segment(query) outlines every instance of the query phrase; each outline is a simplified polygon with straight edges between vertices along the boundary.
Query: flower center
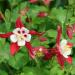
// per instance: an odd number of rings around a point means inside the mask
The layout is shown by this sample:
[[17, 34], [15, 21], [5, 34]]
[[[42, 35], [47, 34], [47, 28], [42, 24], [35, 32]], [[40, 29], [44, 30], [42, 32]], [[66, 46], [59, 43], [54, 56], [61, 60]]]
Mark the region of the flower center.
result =
[[65, 46], [64, 47], [62, 51], [63, 54], [69, 52], [67, 51], [71, 51], [71, 48], [67, 45]]
[[37, 58], [38, 57], [42, 57], [43, 56], [43, 52], [38, 50], [36, 53]]
[[21, 34], [17, 35], [18, 42], [19, 41], [24, 40], [25, 39], [24, 35]]
[[65, 47], [64, 45], [64, 50], [67, 51], [71, 49], [67, 44]]

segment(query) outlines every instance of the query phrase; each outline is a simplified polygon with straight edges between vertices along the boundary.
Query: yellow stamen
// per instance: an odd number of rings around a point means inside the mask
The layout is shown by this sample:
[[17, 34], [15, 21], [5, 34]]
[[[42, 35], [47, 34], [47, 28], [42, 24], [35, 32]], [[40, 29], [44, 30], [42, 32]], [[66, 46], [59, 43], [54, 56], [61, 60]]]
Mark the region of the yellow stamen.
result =
[[36, 54], [37, 57], [42, 57], [43, 56], [43, 52], [39, 51], [37, 51]]
[[67, 44], [65, 47], [64, 45], [64, 50], [67, 51], [71, 49]]

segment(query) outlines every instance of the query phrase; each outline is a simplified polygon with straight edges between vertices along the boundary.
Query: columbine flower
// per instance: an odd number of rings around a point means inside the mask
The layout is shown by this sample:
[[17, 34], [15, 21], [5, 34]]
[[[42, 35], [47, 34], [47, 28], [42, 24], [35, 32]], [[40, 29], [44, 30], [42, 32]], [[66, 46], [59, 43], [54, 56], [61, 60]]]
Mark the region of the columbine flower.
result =
[[16, 28], [12, 31], [14, 32], [10, 32], [5, 34], [0, 34], [1, 39], [2, 38], [6, 38], [10, 37], [11, 42], [10, 47], [10, 51], [11, 55], [14, 55], [17, 51], [18, 53], [18, 51], [21, 45], [22, 46], [26, 46], [28, 48], [29, 54], [32, 58], [34, 58], [33, 55], [32, 51], [32, 47], [30, 43], [31, 37], [31, 35], [36, 35], [40, 36], [44, 33], [39, 33], [33, 30], [29, 30], [26, 28], [24, 26], [20, 19], [20, 16], [16, 21]]
[[[63, 69], [64, 65], [64, 62], [67, 61], [70, 65], [72, 62], [72, 57], [68, 56], [71, 54], [71, 51], [73, 44], [68, 42], [66, 39], [62, 39], [62, 41], [61, 38], [62, 30], [61, 26], [58, 26], [57, 31], [58, 33], [57, 34], [56, 43], [56, 47], [51, 49], [50, 48], [50, 53], [49, 53], [50, 58], [54, 55], [56, 55], [58, 62], [61, 66]], [[49, 58], [49, 57], [47, 58], [48, 60]], [[61, 39], [61, 42], [60, 41]]]
[[30, 42], [31, 38], [31, 34], [29, 34], [29, 30], [24, 27], [20, 28], [17, 28], [13, 30], [13, 34], [9, 36], [11, 37], [10, 38], [11, 42], [16, 43], [16, 41], [18, 46], [23, 46], [27, 43], [25, 42]]
[[66, 58], [70, 57], [68, 56], [71, 55], [71, 50], [73, 45], [70, 43], [65, 39], [64, 39], [60, 42], [60, 46], [61, 50], [60, 53]]
[[64, 65], [64, 61], [67, 61], [70, 65], [72, 63], [72, 59], [69, 55], [71, 54], [71, 49], [73, 45], [73, 44], [68, 42], [68, 41], [64, 39], [60, 42], [61, 38], [62, 30], [61, 26], [58, 26], [57, 32], [58, 31], [56, 42], [56, 50], [59, 52], [56, 53], [59, 64], [63, 67]]
[[34, 47], [33, 49], [33, 53], [35, 57], [44, 57], [48, 52], [48, 50], [43, 46], [37, 46], [39, 47]]

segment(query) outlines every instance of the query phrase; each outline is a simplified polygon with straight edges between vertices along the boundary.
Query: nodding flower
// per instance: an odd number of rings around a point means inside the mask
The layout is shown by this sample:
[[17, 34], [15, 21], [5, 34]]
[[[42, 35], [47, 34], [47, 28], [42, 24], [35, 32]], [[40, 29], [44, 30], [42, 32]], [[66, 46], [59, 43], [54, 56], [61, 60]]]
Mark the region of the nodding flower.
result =
[[58, 62], [63, 69], [64, 66], [64, 62], [67, 61], [70, 65], [72, 62], [72, 57], [70, 56], [72, 51], [72, 48], [73, 44], [69, 42], [65, 39], [61, 39], [62, 31], [62, 30], [61, 26], [58, 26], [57, 31], [56, 45], [55, 47], [50, 49], [49, 55], [50, 57], [47, 57], [45, 58], [49, 60], [49, 58], [52, 58], [53, 55], [56, 55]]
[[48, 49], [43, 46], [36, 46], [38, 47], [33, 47], [33, 53], [35, 57], [43, 57], [48, 53]]

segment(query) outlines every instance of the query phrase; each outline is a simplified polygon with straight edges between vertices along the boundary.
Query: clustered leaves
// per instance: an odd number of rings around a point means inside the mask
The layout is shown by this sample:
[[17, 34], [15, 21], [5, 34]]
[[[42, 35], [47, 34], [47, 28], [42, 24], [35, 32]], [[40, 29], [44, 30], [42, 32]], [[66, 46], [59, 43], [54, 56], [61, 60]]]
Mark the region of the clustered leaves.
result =
[[[56, 75], [73, 75], [75, 74], [74, 69], [75, 71], [75, 56], [74, 52], [75, 46], [75, 1], [73, 0], [34, 0], [1, 0], [0, 3], [0, 75], [51, 75], [49, 74]], [[6, 3], [6, 7], [5, 5]]]

